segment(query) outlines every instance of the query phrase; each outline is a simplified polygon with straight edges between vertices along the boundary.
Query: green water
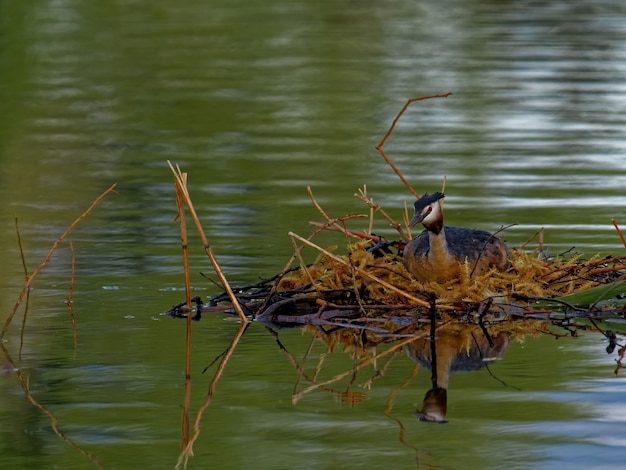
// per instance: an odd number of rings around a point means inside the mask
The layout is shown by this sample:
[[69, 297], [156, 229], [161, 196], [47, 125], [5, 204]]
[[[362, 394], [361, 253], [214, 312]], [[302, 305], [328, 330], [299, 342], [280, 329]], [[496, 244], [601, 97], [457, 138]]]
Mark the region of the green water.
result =
[[[57, 416], [60, 431], [108, 468], [174, 468], [179, 453], [184, 382], [185, 323], [158, 314], [184, 298], [176, 207], [168, 158], [189, 173], [191, 197], [222, 268], [233, 284], [245, 284], [280, 271], [293, 251], [287, 232], [310, 234], [309, 220], [321, 221], [307, 194], [307, 185], [331, 217], [368, 211], [352, 194], [362, 187], [397, 220], [412, 197], [374, 148], [408, 97], [453, 91], [452, 97], [412, 104], [385, 145], [385, 150], [418, 192], [438, 190], [446, 176], [446, 222], [494, 231], [514, 223], [503, 235], [511, 246], [523, 244], [542, 226], [551, 255], [570, 250], [621, 254], [624, 248], [610, 220], [625, 225], [626, 152], [624, 95], [625, 7], [618, 1], [562, 3], [442, 2], [182, 2], [0, 2], [0, 246], [4, 268], [0, 272], [1, 321], [8, 317], [24, 278], [15, 229], [17, 216], [28, 269], [32, 272], [61, 232], [103, 191], [116, 182], [118, 195], [108, 195], [59, 248], [33, 284], [21, 348], [22, 308], [12, 323], [4, 347], [30, 382], [31, 394]], [[260, 324], [252, 324], [233, 354], [204, 417], [189, 468], [513, 468], [584, 468], [617, 466], [624, 451], [623, 377], [613, 375], [614, 363], [599, 335], [560, 339], [544, 336], [513, 344], [491, 370], [507, 387], [483, 370], [450, 378], [447, 425], [419, 424], [412, 415], [431, 383], [423, 369], [401, 390], [415, 363], [399, 354], [357, 407], [338, 403], [329, 392], [315, 391], [291, 403], [297, 372], [271, 336]], [[27, 400], [15, 374], [0, 377], [0, 465], [9, 468], [95, 468], [92, 462], [53, 433], [49, 417]], [[193, 327], [192, 414], [202, 403], [216, 365], [200, 373], [229, 346], [238, 324], [210, 314]], [[218, 291], [197, 272], [212, 272], [197, 235], [190, 238], [192, 283], [201, 296]], [[310, 340], [308, 333], [285, 329], [279, 336], [294, 357], [301, 359]], [[70, 240], [76, 260], [73, 311], [76, 321], [76, 349], [66, 300], [72, 275]], [[328, 358], [326, 375], [352, 367], [351, 355], [338, 351]], [[393, 237], [394, 233], [380, 217], [373, 231]], [[322, 242], [345, 247], [345, 239], [328, 236]], [[391, 411], [386, 416], [389, 394], [396, 390]], [[351, 228], [366, 229], [359, 220]]]

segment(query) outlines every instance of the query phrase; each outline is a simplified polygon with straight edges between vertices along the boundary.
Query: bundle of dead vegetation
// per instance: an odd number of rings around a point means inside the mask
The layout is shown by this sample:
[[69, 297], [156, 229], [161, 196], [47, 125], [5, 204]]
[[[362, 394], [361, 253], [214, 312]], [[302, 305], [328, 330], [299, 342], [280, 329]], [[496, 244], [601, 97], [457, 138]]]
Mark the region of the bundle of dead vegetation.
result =
[[[348, 255], [333, 255], [327, 250], [313, 263], [291, 271], [278, 279], [275, 285], [277, 294], [284, 297], [312, 295], [322, 303], [326, 301], [350, 304], [367, 314], [374, 314], [378, 306], [412, 309], [429, 306], [434, 301], [437, 307], [447, 311], [467, 311], [469, 305], [491, 301], [498, 303], [511, 302], [527, 305], [537, 301], [555, 300], [565, 306], [569, 303], [561, 298], [601, 286], [614, 286], [614, 295], [621, 294], [621, 282], [626, 271], [626, 257], [600, 256], [584, 259], [579, 255], [563, 258], [545, 260], [535, 251], [516, 249], [510, 250], [510, 268], [504, 272], [492, 271], [480, 275], [472, 274], [472, 266], [467, 263], [461, 266], [460, 276], [443, 283], [432, 282], [424, 283], [417, 281], [405, 268], [399, 252], [377, 255], [370, 241], [350, 245]], [[592, 302], [580, 304], [574, 300], [571, 307], [606, 308], [607, 304]], [[598, 301], [601, 296], [596, 290], [597, 297], [588, 297]], [[338, 300], [337, 292], [342, 294]]]
[[[473, 274], [470, 264], [463, 264], [460, 276], [444, 283], [417, 281], [405, 268], [401, 258], [401, 242], [386, 243], [385, 247], [396, 246], [400, 248], [378, 250], [379, 242], [365, 238], [349, 245], [346, 254], [335, 254], [338, 248], [321, 248], [309, 241], [308, 245], [317, 248], [320, 253], [315, 262], [294, 267], [289, 266], [280, 274], [251, 285], [232, 288], [240, 303], [248, 314], [259, 320], [295, 324], [329, 322], [338, 318], [387, 319], [402, 317], [428, 318], [433, 307], [442, 315], [466, 318], [473, 315], [510, 315], [516, 317], [547, 318], [564, 313], [580, 316], [592, 316], [605, 312], [614, 315], [623, 314], [622, 295], [626, 288], [623, 281], [626, 270], [626, 257], [598, 256], [585, 259], [577, 255], [546, 260], [536, 251], [529, 251], [519, 248], [510, 250], [510, 268], [504, 272], [492, 271], [479, 275]], [[231, 301], [224, 292], [209, 298], [209, 309]]]

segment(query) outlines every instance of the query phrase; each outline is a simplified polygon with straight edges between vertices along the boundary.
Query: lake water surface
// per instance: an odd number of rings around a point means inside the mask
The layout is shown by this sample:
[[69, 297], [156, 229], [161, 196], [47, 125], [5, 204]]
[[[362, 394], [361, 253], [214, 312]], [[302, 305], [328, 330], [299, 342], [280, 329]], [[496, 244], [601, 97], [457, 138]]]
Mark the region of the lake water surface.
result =
[[[98, 468], [74, 444], [107, 468], [174, 468], [179, 457], [185, 378], [185, 323], [159, 314], [184, 299], [181, 252], [172, 175], [166, 163], [169, 159], [188, 173], [191, 196], [222, 270], [235, 286], [279, 273], [294, 250], [287, 232], [309, 235], [309, 222], [322, 220], [307, 194], [307, 185], [331, 217], [368, 211], [353, 195], [362, 187], [398, 221], [413, 197], [374, 148], [408, 98], [452, 91], [449, 98], [413, 103], [383, 148], [419, 193], [439, 190], [446, 176], [446, 222], [494, 231], [513, 223], [502, 235], [511, 246], [521, 246], [543, 227], [545, 246], [553, 256], [566, 251], [623, 255], [624, 247], [610, 219], [626, 227], [626, 5], [618, 0], [566, 2], [426, 1], [339, 2], [233, 1], [148, 2], [121, 0], [102, 3], [55, 0], [38, 2], [0, 2], [0, 249], [4, 259], [0, 279], [1, 322], [8, 318], [25, 279], [14, 222], [17, 218], [28, 271], [32, 273], [60, 234], [107, 188], [117, 182], [117, 195], [108, 195], [60, 246], [31, 286], [26, 322], [22, 306], [2, 342], [0, 385], [0, 465], [4, 468]], [[357, 468], [617, 468], [626, 456], [626, 383], [601, 334], [588, 332], [575, 337], [539, 335], [516, 338], [491, 368], [450, 376], [446, 424], [422, 423], [414, 415], [430, 386], [430, 374], [401, 349], [360, 370], [359, 375], [306, 393], [299, 367], [326, 380], [354, 367], [354, 351], [329, 346], [303, 329], [280, 330], [278, 339], [259, 323], [251, 323], [231, 355], [204, 413], [188, 468], [329, 469]], [[193, 324], [191, 418], [205, 401], [212, 377], [240, 325], [232, 317], [212, 314]], [[190, 239], [193, 293], [207, 296], [220, 291], [198, 273], [212, 273], [198, 236]], [[53, 432], [51, 418], [27, 399], [21, 379], [27, 378], [32, 397], [54, 415], [67, 442]], [[72, 248], [75, 260], [72, 303], [77, 343], [66, 301], [72, 277]], [[373, 231], [393, 237], [394, 232], [381, 217]], [[345, 239], [328, 237], [323, 242], [345, 249]]]

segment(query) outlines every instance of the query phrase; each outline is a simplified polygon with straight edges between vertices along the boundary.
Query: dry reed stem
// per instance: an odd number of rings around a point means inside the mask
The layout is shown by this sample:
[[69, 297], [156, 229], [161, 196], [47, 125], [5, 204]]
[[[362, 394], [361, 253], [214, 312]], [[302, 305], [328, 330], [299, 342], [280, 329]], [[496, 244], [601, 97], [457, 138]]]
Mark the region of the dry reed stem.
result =
[[348, 230], [344, 226], [339, 224], [339, 221], [343, 222], [350, 219], [355, 218], [364, 218], [368, 216], [361, 214], [353, 214], [340, 218], [331, 219], [322, 208], [316, 200], [313, 194], [310, 186], [307, 186], [307, 192], [315, 207], [322, 216], [326, 221], [327, 228], [334, 230], [340, 231], [348, 235], [350, 235]]
[[526, 240], [523, 244], [519, 246], [520, 251], [521, 250], [523, 249], [536, 238], [540, 235], [541, 240], [540, 241], [540, 245], [544, 244], [543, 243], [543, 227], [534, 232], [532, 236]]
[[[20, 343], [18, 356], [20, 361], [21, 361], [24, 342], [24, 338], [26, 322], [28, 317], [28, 312], [30, 289], [28, 289], [26, 295], [26, 299], [20, 334]], [[25, 260], [25, 256], [21, 239], [21, 235], [19, 229], [18, 219], [15, 217], [15, 224], [17, 240], [21, 259], [25, 278], [25, 283], [28, 279], [28, 268]]]
[[445, 98], [453, 94], [452, 91], [444, 94], [438, 94], [408, 99], [405, 104], [393, 120], [391, 125], [384, 136], [376, 147], [375, 147], [383, 157], [407, 188], [417, 199], [419, 196], [404, 177], [398, 168], [393, 163], [382, 149], [383, 145], [392, 133], [395, 126], [399, 119], [410, 105], [413, 102], [434, 98]]
[[321, 293], [318, 288], [315, 280], [311, 274], [304, 261], [301, 255], [301, 250], [299, 250], [294, 238], [290, 238], [291, 241], [294, 248], [294, 252], [298, 258], [300, 262], [300, 269], [304, 271], [308, 278], [312, 286], [317, 292], [320, 297]]
[[175, 169], [169, 159], [167, 162], [174, 176], [176, 184], [179, 189], [183, 200], [188, 209], [194, 223], [199, 234], [206, 253], [220, 281], [241, 321], [245, 323], [248, 321], [239, 302], [219, 265], [206, 236], [196, 212], [187, 189], [186, 182], [183, 178], [183, 174], [178, 166]]
[[225, 352], [212, 380], [210, 382], [206, 398], [204, 402], [197, 412], [193, 424], [193, 434], [180, 454], [175, 469], [186, 468], [189, 458], [193, 456], [193, 446], [200, 434], [200, 422], [205, 409], [211, 404], [214, 394], [216, 386], [219, 381], [228, 362], [237, 345], [250, 323], [248, 322], [241, 322], [237, 331], [226, 352]]
[[114, 189], [117, 184], [113, 184], [95, 199], [93, 203], [77, 218], [53, 244], [49, 251], [41, 263], [37, 267], [30, 276], [26, 278], [23, 288], [9, 316], [5, 322], [2, 330], [0, 333], [0, 339], [4, 338], [4, 337], [15, 314], [34, 279], [47, 263], [58, 246], [76, 226], [81, 220], [88, 216], [96, 205], [109, 193], [117, 193]]
[[357, 267], [352, 266], [344, 260], [304, 238], [290, 231], [289, 236], [297, 239], [303, 243], [317, 250], [332, 259], [344, 265], [357, 271], [358, 273], [371, 279], [385, 287], [392, 290], [408, 299], [413, 301], [421, 306], [430, 307], [429, 303], [416, 297], [377, 277], [372, 275], [365, 270]]
[[[396, 222], [392, 217], [387, 214], [381, 206], [374, 202], [373, 198], [370, 198], [367, 196], [366, 187], [364, 186], [363, 190], [359, 189], [359, 194], [355, 193], [354, 196], [367, 204], [371, 211], [380, 213], [385, 219], [389, 222], [390, 226], [397, 230], [401, 237], [406, 241], [411, 240], [404, 232], [400, 223]], [[370, 216], [370, 219], [373, 219], [373, 216]], [[371, 225], [370, 227], [370, 234], [371, 232]]]
[[620, 228], [617, 224], [615, 220], [616, 219], [611, 219], [611, 221], [617, 231], [618, 234], [624, 246], [626, 247], [626, 240]]
[[[368, 240], [376, 242], [380, 241], [382, 237], [370, 234], [365, 232], [346, 229], [344, 227], [338, 228], [334, 226], [328, 226], [328, 225], [313, 221], [309, 221], [309, 225], [316, 227], [322, 228], [323, 230], [338, 231], [342, 232], [351, 237], [356, 239], [363, 240]], [[340, 220], [339, 218], [335, 220]]]
[[[186, 299], [186, 303], [189, 310], [187, 314], [185, 349], [185, 374], [184, 399], [181, 423], [181, 452], [185, 447], [189, 439], [189, 420], [190, 408], [191, 386], [191, 343], [192, 331], [191, 324], [192, 320], [191, 309], [191, 292], [189, 271], [188, 248], [188, 241], [183, 199], [179, 185], [175, 184], [177, 212], [177, 217], [179, 221], [183, 263]], [[187, 185], [187, 173], [182, 173], [181, 177], [183, 184]]]
[[[447, 179], [447, 176], [444, 175], [442, 183], [442, 187], [440, 192], [445, 195], [445, 191]], [[443, 210], [445, 203], [445, 199], [441, 199], [440, 201], [441, 209]]]

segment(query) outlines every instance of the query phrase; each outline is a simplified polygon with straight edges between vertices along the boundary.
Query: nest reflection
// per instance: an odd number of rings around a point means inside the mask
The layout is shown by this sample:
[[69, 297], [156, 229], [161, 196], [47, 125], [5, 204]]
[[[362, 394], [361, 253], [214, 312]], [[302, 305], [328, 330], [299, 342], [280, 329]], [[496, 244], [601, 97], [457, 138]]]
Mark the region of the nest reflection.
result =
[[[338, 321], [304, 326], [296, 323], [266, 324], [281, 346], [298, 374], [292, 398], [294, 404], [313, 391], [325, 391], [336, 400], [347, 404], [354, 405], [369, 398], [367, 391], [377, 379], [383, 376], [391, 363], [405, 356], [415, 362], [415, 369], [399, 388], [405, 388], [418, 370], [427, 371], [430, 377], [431, 386], [425, 393], [423, 401], [413, 413], [422, 422], [447, 423], [447, 401], [451, 375], [462, 373], [468, 373], [487, 368], [494, 379], [506, 385], [488, 369], [491, 364], [504, 358], [506, 352], [512, 343], [530, 336], [577, 336], [580, 330], [595, 329], [584, 324], [576, 324], [570, 321], [516, 320], [507, 317], [484, 319], [475, 323], [468, 319], [442, 318], [434, 313], [429, 321], [418, 319], [409, 322], [405, 316], [383, 319], [362, 319], [349, 326]], [[300, 327], [311, 335], [311, 345], [300, 358], [293, 354], [280, 342], [281, 329]], [[324, 374], [329, 355], [348, 352], [352, 359], [351, 367], [339, 372], [333, 366], [329, 366], [330, 376]], [[326, 347], [326, 353], [314, 355], [312, 345], [321, 341]]]

